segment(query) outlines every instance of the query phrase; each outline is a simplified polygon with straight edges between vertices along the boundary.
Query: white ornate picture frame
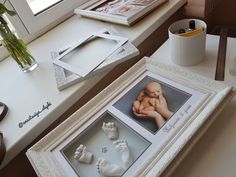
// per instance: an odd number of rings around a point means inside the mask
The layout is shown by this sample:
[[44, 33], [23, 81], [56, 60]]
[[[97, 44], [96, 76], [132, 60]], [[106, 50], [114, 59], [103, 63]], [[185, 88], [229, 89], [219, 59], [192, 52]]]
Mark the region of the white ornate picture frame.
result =
[[[114, 166], [108, 166], [116, 164], [124, 170], [121, 173], [118, 168], [119, 176], [127, 177], [139, 176], [159, 176], [189, 141], [190, 140], [194, 141], [193, 136], [201, 135], [209, 125], [229, 101], [235, 93], [233, 88], [215, 81], [190, 72], [161, 63], [153, 62], [152, 59], [146, 57], [139, 62], [84, 106], [27, 151], [27, 155], [38, 175], [46, 177], [53, 176], [78, 176], [83, 177], [92, 176], [96, 177], [112, 175], [110, 172], [114, 171]], [[144, 119], [136, 116], [133, 111], [134, 103], [139, 93], [143, 91], [147, 84], [152, 82], [159, 83], [163, 90], [163, 94], [169, 109], [172, 112], [171, 117], [167, 118], [162, 126], [155, 125], [154, 129], [147, 124], [154, 123], [149, 119]], [[87, 163], [74, 159], [78, 149], [81, 144], [85, 145], [88, 151], [93, 154], [93, 158]], [[120, 153], [119, 148], [117, 153], [117, 142], [112, 143], [114, 140], [110, 138], [105, 130], [103, 123], [107, 124], [106, 128], [116, 127], [118, 131], [118, 136], [114, 136], [115, 141], [119, 140], [118, 146], [125, 147]], [[127, 164], [127, 146], [124, 142], [128, 142], [129, 156], [133, 158]], [[104, 163], [104, 159], [106, 159], [109, 163]], [[95, 167], [98, 163], [99, 170]], [[115, 123], [111, 125], [106, 123]], [[125, 151], [125, 155], [121, 153]]]
[[[58, 90], [62, 90], [89, 77], [90, 77], [108, 69], [113, 67], [118, 64], [134, 57], [138, 55], [140, 51], [130, 42], [128, 41], [123, 44], [114, 52], [109, 56], [96, 68], [86, 76], [84, 77], [78, 75], [74, 73], [69, 71], [62, 67], [55, 64], [53, 64], [53, 65], [55, 72], [55, 77], [57, 85]], [[73, 44], [64, 46], [57, 51], [53, 51], [51, 54], [53, 60], [69, 48], [76, 45], [74, 42]], [[104, 29], [100, 32], [108, 34], [107, 35], [121, 36], [121, 35], [118, 31], [113, 28], [106, 28], [108, 29]]]

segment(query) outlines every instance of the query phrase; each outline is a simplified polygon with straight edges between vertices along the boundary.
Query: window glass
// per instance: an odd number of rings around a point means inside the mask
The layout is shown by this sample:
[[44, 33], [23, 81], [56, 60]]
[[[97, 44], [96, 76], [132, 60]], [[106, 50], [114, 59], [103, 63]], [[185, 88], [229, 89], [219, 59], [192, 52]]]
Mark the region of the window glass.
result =
[[27, 2], [29, 5], [29, 6], [31, 9], [34, 15], [36, 15], [52, 6], [61, 1], [63, 0], [27, 0]]

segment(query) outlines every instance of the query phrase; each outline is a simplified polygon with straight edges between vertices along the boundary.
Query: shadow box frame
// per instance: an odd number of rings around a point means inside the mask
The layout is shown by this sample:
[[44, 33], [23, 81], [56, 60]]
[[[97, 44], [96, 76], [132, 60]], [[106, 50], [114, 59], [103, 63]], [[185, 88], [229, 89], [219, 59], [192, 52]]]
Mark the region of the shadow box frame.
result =
[[[107, 135], [100, 133], [98, 126], [102, 126], [104, 116], [108, 113], [112, 117], [108, 120], [114, 120], [120, 129], [120, 135], [122, 139], [127, 138], [128, 142], [132, 140], [131, 136], [137, 137], [137, 142], [145, 147], [139, 151], [135, 151], [140, 144], [130, 143], [129, 145], [131, 154], [138, 152], [135, 156], [131, 165], [127, 166], [121, 176], [125, 177], [130, 176], [160, 176], [163, 172], [181, 151], [189, 141], [193, 142], [201, 136], [214, 119], [231, 99], [236, 91], [231, 87], [216, 81], [182, 69], [162, 63], [156, 61], [151, 58], [145, 57], [137, 63], [105, 89], [47, 135], [29, 149], [26, 154], [38, 176], [42, 176], [46, 177], [53, 176], [76, 176], [85, 177], [79, 173], [83, 171], [83, 166], [79, 163], [68, 160], [71, 153], [66, 157], [66, 150], [77, 143], [89, 138], [86, 134], [92, 135], [97, 135], [103, 138]], [[129, 115], [119, 106], [126, 102], [129, 94], [133, 92], [139, 85], [143, 86], [151, 81], [158, 81], [163, 87], [168, 99], [167, 91], [171, 95], [170, 99], [174, 102], [185, 95], [186, 99], [177, 105], [177, 108], [172, 108], [173, 114], [162, 126], [153, 131], [144, 124], [137, 121], [138, 118], [133, 117]], [[98, 150], [100, 154], [101, 148], [98, 141], [92, 149], [96, 154]], [[92, 129], [97, 129], [95, 133], [89, 133]], [[97, 177], [105, 176], [98, 173]], [[110, 144], [106, 148], [110, 149]], [[115, 155], [111, 159], [116, 159]], [[128, 103], [132, 104], [134, 100]], [[128, 133], [122, 133], [123, 130]], [[96, 169], [96, 165], [92, 168]], [[125, 101], [122, 102], [123, 97]]]

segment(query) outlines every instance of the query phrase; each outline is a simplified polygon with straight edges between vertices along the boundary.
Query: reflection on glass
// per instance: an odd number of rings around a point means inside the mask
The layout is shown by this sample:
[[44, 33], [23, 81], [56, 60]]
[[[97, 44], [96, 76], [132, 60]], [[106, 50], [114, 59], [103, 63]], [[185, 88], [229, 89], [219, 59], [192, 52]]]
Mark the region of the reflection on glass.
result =
[[51, 6], [62, 0], [26, 0], [30, 7], [34, 15], [35, 15], [41, 12]]
[[64, 157], [74, 170], [77, 175], [81, 177], [91, 177], [114, 176], [122, 176], [123, 173], [132, 166], [135, 161], [147, 150], [151, 143], [142, 136], [122, 122], [116, 117], [110, 113], [106, 112], [92, 124], [88, 127], [63, 148], [62, 148], [61, 152]]

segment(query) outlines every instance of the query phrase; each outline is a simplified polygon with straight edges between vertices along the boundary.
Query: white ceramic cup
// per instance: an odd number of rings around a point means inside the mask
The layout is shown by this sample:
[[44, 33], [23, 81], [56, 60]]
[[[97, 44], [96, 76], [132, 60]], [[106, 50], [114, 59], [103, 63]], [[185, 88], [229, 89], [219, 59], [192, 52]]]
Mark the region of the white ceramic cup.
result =
[[[168, 30], [169, 35], [169, 39], [170, 55], [172, 61], [176, 64], [183, 66], [187, 66], [194, 65], [199, 63], [204, 59], [205, 55], [206, 35], [207, 26], [205, 22], [201, 20], [198, 19], [184, 19], [176, 22], [171, 25]], [[180, 28], [181, 29], [187, 29], [189, 26], [189, 22], [190, 20], [194, 20], [195, 22], [196, 30], [197, 28], [201, 28], [205, 29], [201, 32], [197, 34], [190, 36], [180, 36], [177, 34]]]

